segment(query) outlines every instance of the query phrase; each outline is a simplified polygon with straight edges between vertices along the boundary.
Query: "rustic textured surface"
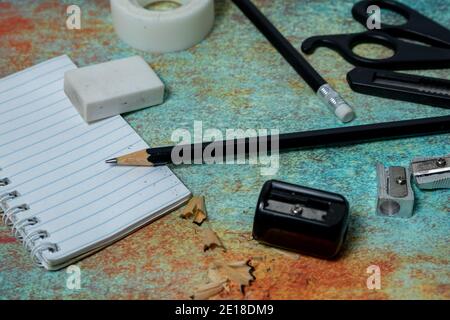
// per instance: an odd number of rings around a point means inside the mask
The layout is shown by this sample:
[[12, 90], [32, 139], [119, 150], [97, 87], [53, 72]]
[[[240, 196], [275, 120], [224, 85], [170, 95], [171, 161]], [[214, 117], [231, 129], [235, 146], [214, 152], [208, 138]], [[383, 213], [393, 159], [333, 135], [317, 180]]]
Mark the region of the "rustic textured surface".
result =
[[[295, 259], [250, 240], [254, 209], [260, 187], [269, 177], [260, 176], [260, 167], [212, 165], [174, 168], [175, 172], [195, 194], [205, 195], [211, 225], [219, 234], [228, 250], [225, 254], [218, 250], [203, 254], [201, 238], [190, 224], [174, 213], [79, 263], [82, 272], [81, 291], [66, 290], [66, 271], [46, 272], [33, 266], [27, 253], [4, 226], [0, 226], [0, 299], [60, 298], [69, 299], [139, 298], [146, 299], [188, 298], [195, 287], [206, 282], [206, 271], [212, 260], [224, 255], [228, 260], [254, 258], [256, 280], [246, 291], [246, 298], [297, 299], [331, 298], [372, 299], [399, 298], [427, 298], [450, 299], [449, 236], [450, 197], [448, 191], [416, 192], [417, 204], [414, 217], [408, 220], [387, 219], [376, 216], [374, 211], [376, 195], [375, 162], [380, 161], [388, 165], [407, 165], [412, 157], [450, 153], [450, 134], [438, 136], [368, 144], [342, 148], [332, 148], [285, 154], [281, 156], [279, 171], [273, 178], [342, 193], [351, 203], [351, 226], [347, 248], [339, 261], [324, 261], [304, 256]], [[154, 146], [170, 144], [171, 132], [178, 127], [192, 130], [194, 120], [203, 120], [204, 127], [227, 128], [278, 128], [282, 132], [341, 126], [305, 84], [233, 5], [228, 0], [216, 1], [217, 19], [214, 30], [204, 42], [188, 51], [161, 55], [142, 54], [169, 87], [167, 101], [162, 105], [126, 115], [127, 120], [148, 143]], [[80, 66], [143, 53], [131, 49], [117, 38], [113, 31], [108, 1], [0, 1], [0, 76], [4, 76], [65, 52]], [[297, 48], [307, 36], [358, 31], [363, 28], [351, 18], [350, 10], [355, 1], [296, 0], [276, 1], [255, 1]], [[450, 114], [448, 110], [360, 95], [352, 92], [345, 81], [345, 74], [352, 67], [332, 51], [321, 49], [307, 59], [355, 106], [358, 117], [352, 125]], [[450, 0], [403, 0], [407, 4], [450, 27]], [[65, 25], [65, 7], [74, 3], [80, 5], [82, 12], [82, 30], [66, 30]], [[366, 267], [378, 264], [382, 273], [382, 290], [368, 291]], [[428, 75], [449, 78], [448, 70], [421, 72]], [[218, 298], [243, 298], [237, 289], [223, 294]]]

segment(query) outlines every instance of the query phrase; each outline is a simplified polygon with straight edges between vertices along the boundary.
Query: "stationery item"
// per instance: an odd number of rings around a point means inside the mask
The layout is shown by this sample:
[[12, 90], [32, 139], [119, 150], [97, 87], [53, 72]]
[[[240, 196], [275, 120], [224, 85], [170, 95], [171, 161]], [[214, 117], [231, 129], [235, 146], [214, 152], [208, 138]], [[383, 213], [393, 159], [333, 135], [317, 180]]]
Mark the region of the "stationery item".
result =
[[[364, 0], [355, 4], [352, 10], [353, 18], [366, 27], [369, 16], [367, 11], [370, 6], [375, 5], [382, 9], [394, 11], [404, 17], [408, 21], [401, 26], [381, 24], [381, 29], [359, 33], [317, 36], [306, 39], [302, 45], [302, 52], [312, 54], [317, 48], [323, 46], [334, 50], [341, 54], [348, 62], [356, 66], [374, 68], [400, 70], [431, 69], [450, 67], [450, 30], [403, 4], [393, 0]], [[360, 56], [353, 51], [356, 45], [373, 43], [385, 46], [394, 51], [393, 56], [383, 59], [373, 59]], [[412, 41], [426, 43], [428, 46], [411, 42]]]
[[259, 30], [276, 49], [305, 81], [336, 116], [343, 122], [348, 122], [354, 119], [354, 113], [352, 109], [345, 101], [322, 77], [294, 47], [258, 9], [250, 0], [233, 0], [234, 3]]
[[77, 68], [66, 55], [39, 64], [0, 80], [0, 177], [3, 182], [0, 187], [0, 204], [3, 220], [29, 251], [35, 262], [49, 270], [60, 269], [114, 242], [184, 203], [190, 196], [190, 192], [167, 167], [153, 168], [118, 168], [113, 170], [103, 162], [106, 158], [129, 151], [145, 148], [146, 144], [122, 118], [118, 116], [89, 125], [85, 123], [63, 92], [64, 72]]
[[207, 213], [205, 204], [205, 200], [203, 196], [193, 196], [183, 210], [182, 214], [179, 216], [185, 219], [189, 219], [193, 216], [193, 223], [197, 224], [197, 225], [201, 226], [203, 222], [207, 219]]
[[299, 252], [326, 259], [334, 258], [339, 252], [345, 240], [347, 234], [349, 221], [349, 206], [347, 200], [341, 195], [278, 181], [270, 180], [265, 183], [261, 191], [256, 208], [253, 226], [253, 236], [255, 240], [265, 244]]
[[98, 120], [162, 103], [164, 98], [164, 85], [148, 64], [139, 56], [131, 57], [94, 65], [72, 70], [66, 72], [64, 78], [64, 90], [74, 106], [75, 106], [85, 121], [90, 122]]
[[[384, 140], [396, 139], [408, 137], [421, 136], [450, 132], [450, 116], [437, 117], [411, 120], [407, 120], [355, 126], [281, 134], [275, 137], [278, 141], [276, 152], [312, 148], [349, 145]], [[205, 142], [197, 144], [160, 147], [142, 150], [107, 160], [107, 163], [124, 166], [158, 166], [172, 163], [172, 153], [177, 155], [182, 154], [181, 158], [189, 158], [190, 163], [200, 163], [206, 160], [210, 161], [209, 156], [204, 156], [204, 151], [208, 146], [208, 150], [217, 150], [216, 154], [221, 154], [225, 159], [225, 156], [238, 156], [243, 149], [245, 154], [256, 148], [250, 148], [250, 144], [257, 147], [263, 140], [262, 144], [267, 145], [267, 150], [272, 151], [272, 135], [263, 137], [239, 139], [225, 141]]]
[[385, 168], [383, 164], [378, 163], [376, 168], [377, 172], [378, 190], [377, 213], [382, 216], [408, 218], [413, 215], [414, 199], [414, 194], [411, 185], [410, 173], [408, 168], [401, 167], [397, 166]]
[[381, 70], [356, 67], [347, 74], [347, 80], [353, 91], [365, 94], [387, 98], [423, 104], [450, 109], [450, 80], [427, 77]]
[[410, 166], [410, 171], [412, 172], [412, 176], [417, 186], [421, 189], [427, 190], [436, 189], [443, 189], [450, 188], [450, 155], [439, 157], [422, 157], [413, 159]]
[[159, 11], [146, 9], [147, 6], [158, 1], [152, 0], [111, 0], [111, 9], [114, 28], [120, 39], [136, 49], [153, 52], [167, 52], [183, 50], [190, 48], [203, 40], [209, 33], [213, 27], [215, 15], [214, 4], [214, 0], [185, 0], [175, 1], [181, 5], [173, 10]]

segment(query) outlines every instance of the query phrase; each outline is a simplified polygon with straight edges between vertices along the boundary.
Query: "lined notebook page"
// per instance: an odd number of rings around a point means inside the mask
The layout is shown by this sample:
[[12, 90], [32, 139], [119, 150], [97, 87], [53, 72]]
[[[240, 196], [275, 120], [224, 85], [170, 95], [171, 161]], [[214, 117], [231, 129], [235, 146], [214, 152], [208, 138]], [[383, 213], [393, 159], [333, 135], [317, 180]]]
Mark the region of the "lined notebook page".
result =
[[103, 162], [109, 158], [146, 148], [146, 144], [120, 116], [87, 125], [65, 95], [63, 89], [64, 72], [76, 68], [68, 56], [61, 56], [0, 80], [0, 169], [0, 178], [8, 177], [12, 184], [0, 188], [0, 194], [17, 190], [21, 196], [1, 205], [3, 210], [27, 203], [30, 209], [17, 214], [16, 221], [35, 216], [39, 222], [35, 225], [25, 229], [27, 234], [36, 230], [46, 230], [50, 237], [39, 241], [56, 243], [60, 249], [56, 252], [43, 252], [44, 256], [52, 264], [59, 264], [99, 245], [148, 221], [189, 197], [190, 192], [167, 167], [146, 168], [138, 167], [112, 167]]

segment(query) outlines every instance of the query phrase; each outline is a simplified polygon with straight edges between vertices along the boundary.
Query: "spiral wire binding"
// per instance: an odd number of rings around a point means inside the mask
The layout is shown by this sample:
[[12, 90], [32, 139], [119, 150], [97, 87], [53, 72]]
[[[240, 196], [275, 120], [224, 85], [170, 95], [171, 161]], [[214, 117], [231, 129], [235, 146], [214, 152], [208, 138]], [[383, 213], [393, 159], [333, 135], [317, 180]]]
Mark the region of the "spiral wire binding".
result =
[[32, 226], [37, 224], [41, 221], [38, 218], [34, 217], [28, 217], [30, 218], [26, 218], [19, 220], [13, 224], [12, 229], [12, 234], [17, 238], [20, 240], [23, 238], [23, 233], [25, 233], [25, 227]]
[[3, 206], [7, 206], [7, 202], [16, 198], [20, 196], [20, 194], [16, 191], [10, 191], [12, 192], [7, 192], [3, 194], [0, 195], [0, 202]]
[[43, 261], [42, 253], [43, 251], [47, 251], [54, 252], [58, 251], [58, 247], [55, 243], [47, 242], [42, 242], [44, 243], [40, 243], [34, 247], [31, 251], [31, 256], [34, 262], [39, 266], [43, 267], [43, 266], [42, 259]]
[[22, 241], [23, 245], [27, 250], [27, 251], [31, 251], [33, 246], [34, 246], [34, 243], [38, 240], [44, 239], [49, 237], [49, 235], [47, 231], [43, 230], [36, 230], [26, 235], [26, 237], [24, 237]]
[[12, 227], [14, 224], [14, 220], [16, 216], [19, 212], [21, 212], [29, 210], [29, 206], [27, 204], [23, 204], [21, 205], [9, 208], [5, 211], [4, 211], [2, 219], [4, 224], [5, 224], [10, 227]]
[[[21, 218], [17, 214], [30, 210], [30, 206], [27, 204], [23, 204], [11, 207], [9, 207], [9, 202], [21, 196], [20, 193], [15, 190], [7, 192], [0, 193], [0, 215], [4, 224], [10, 227], [14, 236], [21, 241], [26, 250], [30, 252], [33, 260], [38, 266], [42, 267], [44, 266], [42, 262], [43, 258], [41, 253], [45, 251], [55, 252], [59, 250], [57, 244], [49, 242], [44, 242], [36, 243], [49, 237], [49, 233], [44, 230], [34, 230], [28, 233], [27, 234], [26, 227], [37, 225], [40, 221], [37, 217], [32, 216]], [[0, 178], [0, 189], [9, 185], [13, 182], [8, 178]]]

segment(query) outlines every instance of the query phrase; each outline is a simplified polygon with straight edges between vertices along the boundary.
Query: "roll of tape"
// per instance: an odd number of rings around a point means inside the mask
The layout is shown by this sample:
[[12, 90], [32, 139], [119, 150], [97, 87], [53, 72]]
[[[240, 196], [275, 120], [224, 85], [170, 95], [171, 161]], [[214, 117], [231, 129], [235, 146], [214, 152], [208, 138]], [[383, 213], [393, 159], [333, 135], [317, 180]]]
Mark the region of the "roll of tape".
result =
[[161, 2], [161, 0], [111, 0], [111, 9], [114, 26], [116, 32], [121, 39], [128, 44], [133, 47], [141, 50], [153, 52], [167, 52], [183, 50], [191, 47], [203, 40], [211, 30], [214, 22], [214, 0], [171, 0], [181, 5], [173, 10], [157, 11], [144, 8], [152, 3]]

